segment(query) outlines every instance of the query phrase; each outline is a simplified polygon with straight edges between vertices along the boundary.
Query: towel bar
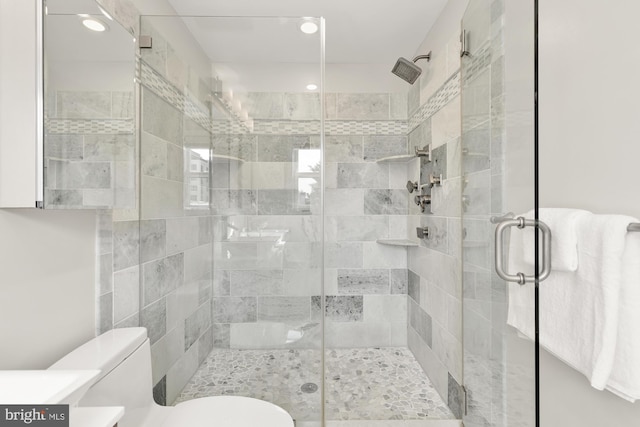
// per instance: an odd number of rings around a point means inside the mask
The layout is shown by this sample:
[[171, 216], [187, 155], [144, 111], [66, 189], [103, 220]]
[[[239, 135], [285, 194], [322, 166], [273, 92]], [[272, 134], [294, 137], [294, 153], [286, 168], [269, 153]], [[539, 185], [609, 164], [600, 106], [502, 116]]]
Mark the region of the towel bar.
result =
[[[493, 224], [498, 224], [505, 220], [513, 218], [515, 215], [511, 212], [501, 216], [494, 216], [490, 218], [490, 222]], [[627, 228], [628, 233], [629, 232], [640, 232], [640, 223], [630, 223]]]

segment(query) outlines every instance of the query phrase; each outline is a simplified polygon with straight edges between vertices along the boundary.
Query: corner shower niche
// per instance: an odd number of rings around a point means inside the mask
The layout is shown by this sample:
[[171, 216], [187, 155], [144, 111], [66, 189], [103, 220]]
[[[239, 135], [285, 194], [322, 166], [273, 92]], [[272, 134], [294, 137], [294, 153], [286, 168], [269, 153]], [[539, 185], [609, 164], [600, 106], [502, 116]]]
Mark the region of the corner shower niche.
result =
[[[415, 154], [398, 154], [396, 155], [388, 156], [377, 159], [375, 163], [393, 165], [397, 168], [402, 168], [404, 173], [406, 174], [412, 184], [411, 189], [413, 190], [409, 191], [409, 182], [407, 185], [407, 190], [412, 193], [419, 188], [417, 180], [414, 184], [413, 182], [414, 176], [419, 169], [417, 166], [419, 163], [419, 157]], [[417, 240], [408, 235], [403, 237], [393, 238], [376, 239], [376, 243], [387, 246], [404, 247], [413, 247], [418, 246]]]

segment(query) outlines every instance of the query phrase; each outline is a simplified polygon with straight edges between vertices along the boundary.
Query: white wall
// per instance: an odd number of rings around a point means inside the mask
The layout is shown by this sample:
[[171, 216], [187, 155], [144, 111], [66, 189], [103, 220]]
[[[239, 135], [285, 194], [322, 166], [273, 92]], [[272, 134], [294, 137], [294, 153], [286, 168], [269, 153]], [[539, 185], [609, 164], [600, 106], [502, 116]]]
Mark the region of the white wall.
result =
[[95, 325], [94, 276], [95, 252], [95, 211], [45, 211], [33, 209], [0, 210], [0, 369], [40, 369], [45, 368], [72, 349], [94, 336]]
[[132, 77], [134, 73], [135, 66], [132, 52], [132, 60], [128, 62], [71, 62], [67, 61], [51, 62], [47, 63], [48, 69], [48, 90], [99, 91], [124, 91], [131, 92], [135, 89]]
[[640, 104], [637, 99], [640, 92], [640, 57], [635, 30], [640, 10], [640, 2], [624, 0], [609, 0], [605, 2], [594, 0], [545, 0], [540, 3], [540, 80], [541, 195], [544, 206], [580, 207], [600, 213], [614, 213], [640, 216], [639, 188], [640, 178]]
[[[609, 0], [605, 2], [593, 0], [542, 0], [540, 4], [540, 196], [541, 206], [585, 208], [600, 213], [614, 213], [640, 216], [640, 169], [637, 164], [640, 157], [640, 79], [640, 54], [634, 29], [640, 12], [640, 3], [626, 0]], [[543, 426], [572, 426], [589, 427], [638, 425], [640, 421], [640, 403], [631, 404], [607, 392], [597, 391], [589, 386], [587, 379], [548, 354], [543, 352], [541, 363], [542, 405], [541, 422]]]
[[450, 42], [450, 37], [452, 33], [457, 33], [460, 29], [460, 24], [464, 13], [469, 3], [469, 0], [449, 0], [441, 13], [430, 29], [428, 35], [415, 52], [415, 55], [423, 54], [446, 45]]

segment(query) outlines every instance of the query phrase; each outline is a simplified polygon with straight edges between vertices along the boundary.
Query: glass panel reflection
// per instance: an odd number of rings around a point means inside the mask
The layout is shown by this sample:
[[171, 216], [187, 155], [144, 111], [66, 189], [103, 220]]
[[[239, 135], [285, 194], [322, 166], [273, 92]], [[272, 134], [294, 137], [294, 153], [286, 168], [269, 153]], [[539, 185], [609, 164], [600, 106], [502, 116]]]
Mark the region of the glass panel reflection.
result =
[[[134, 92], [134, 37], [116, 22], [108, 20], [92, 0], [70, 3], [59, 1], [47, 2], [48, 13], [45, 18], [45, 202], [45, 208], [85, 209], [100, 208], [132, 209], [136, 206], [135, 185], [135, 168], [136, 158], [134, 126], [135, 109]], [[104, 31], [97, 32], [95, 27], [86, 27], [88, 22], [103, 25]]]
[[[199, 361], [167, 397], [167, 402], [179, 402], [195, 397], [222, 395], [248, 396], [273, 402], [287, 410], [298, 422], [321, 420], [321, 296], [322, 220], [319, 207], [321, 189], [320, 94], [303, 92], [305, 85], [289, 86], [291, 80], [319, 79], [320, 35], [307, 36], [299, 31], [297, 18], [270, 18], [159, 17], [141, 17], [141, 33], [153, 37], [153, 48], [140, 50], [142, 97], [142, 179], [141, 210], [144, 221], [166, 220], [167, 259], [183, 252], [184, 283], [163, 289], [173, 311], [163, 338], [182, 334], [190, 339], [176, 353], [178, 361], [187, 361], [197, 351]], [[290, 50], [273, 49], [279, 36], [291, 39], [294, 47]], [[154, 366], [159, 379], [168, 367]], [[290, 89], [275, 85], [275, 81], [286, 82]]]

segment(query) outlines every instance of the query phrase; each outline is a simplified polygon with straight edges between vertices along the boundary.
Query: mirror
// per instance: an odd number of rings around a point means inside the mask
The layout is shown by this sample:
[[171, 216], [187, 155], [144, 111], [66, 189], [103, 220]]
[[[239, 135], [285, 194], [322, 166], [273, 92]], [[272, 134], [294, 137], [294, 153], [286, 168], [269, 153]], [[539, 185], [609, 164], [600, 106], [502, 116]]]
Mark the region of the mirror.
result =
[[107, 14], [92, 0], [48, 0], [44, 26], [44, 50], [45, 134], [44, 138], [45, 166], [45, 208], [54, 209], [135, 208], [136, 151], [135, 124], [135, 46], [133, 36]]

